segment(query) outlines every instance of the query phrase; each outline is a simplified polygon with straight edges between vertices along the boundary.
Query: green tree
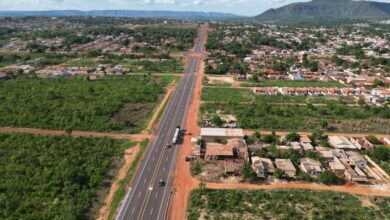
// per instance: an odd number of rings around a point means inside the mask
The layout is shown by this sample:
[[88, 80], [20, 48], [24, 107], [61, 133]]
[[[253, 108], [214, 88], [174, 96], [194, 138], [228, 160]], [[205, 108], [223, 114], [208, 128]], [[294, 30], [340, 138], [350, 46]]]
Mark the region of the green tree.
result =
[[321, 127], [324, 129], [327, 129], [328, 127], [328, 121], [326, 120], [321, 120], [320, 125], [321, 123]]
[[358, 102], [358, 104], [362, 110], [363, 106], [367, 103], [366, 102], [363, 97], [359, 97]]
[[249, 163], [247, 162], [245, 162], [241, 167], [241, 175], [244, 180], [252, 180], [256, 179], [257, 175], [256, 174]]
[[375, 160], [379, 161], [386, 162], [390, 161], [390, 148], [386, 146], [376, 146], [369, 154], [369, 156], [373, 158]]
[[282, 170], [278, 168], [277, 167], [274, 171], [274, 174], [277, 179], [283, 179], [285, 176], [285, 172]]
[[300, 135], [298, 133], [294, 132], [293, 133], [289, 133], [286, 137], [286, 139], [290, 142], [298, 142], [300, 139]]
[[213, 115], [212, 122], [212, 123], [218, 127], [221, 127], [223, 123], [222, 118], [221, 120], [220, 116], [216, 115], [214, 117]]
[[370, 135], [366, 137], [367, 140], [374, 145], [379, 145], [383, 144], [379, 139], [372, 135]]
[[202, 167], [199, 161], [197, 160], [196, 160], [191, 163], [191, 167], [190, 170], [192, 175], [195, 176], [201, 173], [202, 171]]
[[325, 171], [318, 175], [317, 181], [324, 184], [331, 185], [339, 184], [341, 183], [343, 179], [342, 179], [333, 172], [329, 170], [325, 170]]
[[376, 79], [373, 81], [373, 86], [376, 87], [381, 87], [385, 85], [385, 84], [382, 80]]

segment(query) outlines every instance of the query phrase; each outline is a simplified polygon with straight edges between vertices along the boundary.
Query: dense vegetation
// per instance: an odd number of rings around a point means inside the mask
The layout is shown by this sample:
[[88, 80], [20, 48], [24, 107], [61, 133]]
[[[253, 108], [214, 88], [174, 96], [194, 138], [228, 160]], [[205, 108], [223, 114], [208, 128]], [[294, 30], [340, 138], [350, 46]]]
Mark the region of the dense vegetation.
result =
[[0, 134], [0, 219], [86, 219], [93, 218], [93, 209], [101, 205], [101, 196], [105, 194], [105, 187], [109, 186], [115, 172], [108, 172], [114, 170], [120, 163], [124, 148], [135, 144], [129, 143], [125, 145], [121, 141], [105, 138], [75, 138], [63, 136], [53, 136], [18, 134]]
[[[226, 103], [204, 103], [201, 107], [202, 113], [212, 114], [218, 111], [222, 114], [232, 114], [236, 116], [240, 127], [250, 129], [267, 129], [271, 130], [275, 129], [286, 130], [316, 130], [325, 128], [329, 130], [348, 131], [371, 132], [390, 133], [390, 110], [386, 107], [365, 106], [360, 107], [353, 107], [342, 104], [327, 103], [325, 106], [315, 106], [311, 104], [303, 105], [274, 105], [258, 100], [249, 104], [232, 102]], [[324, 122], [327, 121], [326, 126]]]
[[[356, 197], [348, 194], [328, 191], [320, 192], [304, 190], [214, 190], [201, 188], [193, 191], [190, 198], [187, 213], [188, 220], [207, 219], [246, 219], [250, 220], [255, 219], [363, 219], [386, 219], [390, 218], [390, 213], [388, 208], [390, 204], [390, 199], [384, 198], [376, 198]], [[361, 200], [368, 200], [374, 206], [363, 207]]]
[[131, 133], [138, 132], [144, 127], [146, 120], [156, 105], [159, 100], [159, 96], [164, 92], [163, 87], [173, 80], [173, 77], [131, 76], [107, 76], [94, 81], [89, 81], [83, 78], [53, 78], [49, 79], [20, 77], [16, 79], [0, 82], [0, 126], [29, 127], [51, 129], [86, 130], [101, 131], [126, 131]]
[[373, 150], [368, 152], [368, 154], [370, 157], [372, 159], [379, 165], [389, 174], [390, 174], [390, 148], [386, 146], [376, 146]]

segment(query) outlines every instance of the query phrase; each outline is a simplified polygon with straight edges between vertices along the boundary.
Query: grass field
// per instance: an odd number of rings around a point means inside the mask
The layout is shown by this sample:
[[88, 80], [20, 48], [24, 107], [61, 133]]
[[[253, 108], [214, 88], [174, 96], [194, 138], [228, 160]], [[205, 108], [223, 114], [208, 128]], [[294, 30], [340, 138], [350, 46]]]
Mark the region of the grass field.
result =
[[247, 220], [268, 219], [353, 219], [360, 220], [373, 219], [390, 219], [390, 199], [386, 198], [363, 197], [353, 196], [349, 194], [327, 191], [323, 192], [319, 192], [307, 190], [240, 190], [219, 190], [199, 189], [193, 191], [191, 194], [187, 211], [187, 216], [189, 220], [207, 219], [224, 219], [228, 220], [243, 219]]
[[275, 105], [275, 104], [257, 100], [250, 103], [216, 103], [210, 102], [201, 104], [201, 111], [203, 115], [212, 115], [217, 113], [224, 114], [231, 114], [236, 116], [240, 127], [245, 129], [249, 129], [302, 131], [310, 131], [324, 129], [323, 124], [325, 120], [327, 123], [326, 127], [329, 131], [348, 132], [363, 132], [386, 133], [390, 133], [390, 112], [388, 108], [384, 107], [367, 106], [363, 108], [347, 106], [344, 104], [338, 104], [328, 103], [324, 106], [302, 105]]
[[248, 81], [241, 84], [241, 86], [248, 87], [298, 87], [344, 87], [344, 85], [340, 83], [336, 82], [331, 82], [311, 81], [273, 81], [269, 80], [271, 81], [260, 82], [256, 82], [258, 83]]
[[122, 64], [125, 68], [129, 68], [131, 72], [138, 73], [180, 73], [184, 71], [184, 66], [183, 62], [175, 60], [176, 59], [168, 59], [170, 60], [162, 61], [158, 61], [154, 62], [148, 61], [123, 60], [118, 64]]
[[72, 67], [87, 67], [94, 68], [98, 67], [99, 63], [98, 61], [91, 59], [84, 59], [83, 58], [74, 60], [68, 62], [67, 64]]
[[41, 57], [43, 57], [43, 54], [39, 53], [20, 54], [6, 54], [2, 53], [1, 55], [0, 53], [0, 68], [5, 66], [14, 65], [22, 65], [25, 61], [38, 58]]
[[169, 76], [160, 77], [148, 76], [108, 76], [94, 81], [88, 81], [83, 78], [54, 78], [48, 79], [23, 77], [12, 80], [0, 82], [0, 122], [0, 126], [29, 127], [33, 128], [54, 129], [66, 129], [94, 131], [108, 131], [117, 132], [138, 133], [145, 127], [148, 119], [162, 97], [164, 92], [164, 87], [177, 77]]
[[214, 102], [231, 102], [229, 101], [238, 102], [249, 102], [253, 100], [254, 96], [253, 92], [249, 89], [243, 89], [223, 88], [204, 88], [202, 92], [202, 99], [203, 101]]
[[22, 134], [0, 134], [0, 219], [34, 219], [38, 220], [49, 219], [95, 219], [96, 215], [102, 204], [103, 200], [122, 161], [123, 150], [136, 144], [132, 142], [123, 143], [122, 141], [106, 138], [76, 138], [65, 136], [53, 136]]

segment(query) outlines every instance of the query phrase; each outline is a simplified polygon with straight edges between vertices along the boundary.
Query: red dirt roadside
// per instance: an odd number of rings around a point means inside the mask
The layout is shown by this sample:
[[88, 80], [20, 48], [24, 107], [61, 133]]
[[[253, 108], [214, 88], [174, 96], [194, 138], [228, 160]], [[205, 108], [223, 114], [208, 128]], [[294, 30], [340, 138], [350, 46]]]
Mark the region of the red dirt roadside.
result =
[[178, 160], [175, 171], [173, 184], [174, 192], [171, 198], [171, 202], [168, 215], [168, 219], [175, 220], [181, 220], [186, 219], [186, 215], [185, 215], [190, 192], [198, 186], [198, 181], [191, 176], [190, 171], [190, 166], [188, 162], [185, 162], [185, 157], [192, 154], [192, 149], [191, 138], [196, 137], [200, 135], [200, 129], [197, 124], [198, 118], [199, 109], [201, 101], [201, 94], [203, 81], [204, 71], [204, 61], [199, 66], [200, 72], [197, 73], [196, 82], [192, 99], [188, 112], [187, 120], [186, 124], [187, 132], [192, 134], [191, 136], [187, 135], [184, 139], [184, 142], [180, 149], [179, 154]]

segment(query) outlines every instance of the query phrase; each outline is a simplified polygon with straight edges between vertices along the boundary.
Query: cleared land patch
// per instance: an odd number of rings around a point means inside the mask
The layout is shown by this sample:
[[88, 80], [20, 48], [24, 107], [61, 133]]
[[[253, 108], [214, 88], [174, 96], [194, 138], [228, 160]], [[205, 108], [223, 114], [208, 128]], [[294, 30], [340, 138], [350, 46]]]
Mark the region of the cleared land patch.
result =
[[277, 80], [273, 81], [269, 80], [271, 81], [259, 82], [251, 82], [249, 81], [241, 83], [241, 86], [247, 86], [251, 87], [255, 86], [260, 87], [345, 87], [344, 85], [338, 82], [332, 82], [312, 81], [279, 81], [281, 80], [275, 81]]
[[362, 197], [353, 196], [349, 194], [326, 191], [320, 192], [304, 190], [222, 190], [198, 189], [192, 192], [189, 202], [189, 206], [187, 210], [187, 216], [189, 220], [205, 219], [246, 219], [250, 220], [259, 219], [363, 219], [388, 219], [390, 215], [388, 207], [390, 206], [390, 199], [386, 198]]
[[0, 134], [0, 173], [1, 177], [0, 186], [0, 219], [91, 219], [95, 217], [101, 205], [122, 160], [124, 149], [134, 146], [133, 142], [125, 143], [117, 140], [106, 138], [76, 138], [65, 136], [53, 136], [22, 134]]
[[170, 83], [176, 77], [168, 76], [159, 77], [155, 76], [107, 76], [94, 81], [89, 81], [84, 78], [77, 77], [73, 78], [52, 78], [48, 79], [20, 77], [16, 79], [0, 82], [0, 126], [26, 127], [48, 129], [99, 131], [138, 133], [145, 127], [148, 117], [152, 112], [154, 108], [160, 100], [164, 91], [164, 87]]

